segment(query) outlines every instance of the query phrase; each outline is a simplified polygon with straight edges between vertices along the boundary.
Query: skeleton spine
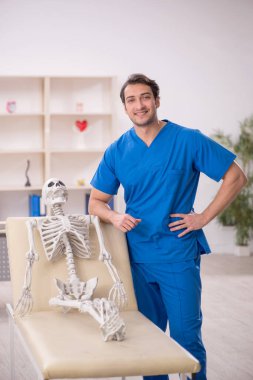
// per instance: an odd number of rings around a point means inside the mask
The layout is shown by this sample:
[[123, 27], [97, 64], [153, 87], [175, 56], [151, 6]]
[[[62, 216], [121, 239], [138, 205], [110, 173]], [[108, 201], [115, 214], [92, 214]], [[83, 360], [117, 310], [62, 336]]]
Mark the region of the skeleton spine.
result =
[[[67, 233], [66, 233], [62, 236], [66, 251], [66, 257], [68, 273], [70, 277], [70, 283], [75, 280], [78, 279], [76, 272], [75, 266], [74, 259], [71, 246], [68, 238]], [[64, 212], [63, 212], [61, 204], [57, 203], [52, 206], [52, 209], [53, 215], [58, 216], [64, 216]]]
[[63, 212], [61, 204], [57, 203], [58, 204], [54, 204], [52, 207], [52, 211], [53, 215], [58, 216], [64, 216], [64, 212]]

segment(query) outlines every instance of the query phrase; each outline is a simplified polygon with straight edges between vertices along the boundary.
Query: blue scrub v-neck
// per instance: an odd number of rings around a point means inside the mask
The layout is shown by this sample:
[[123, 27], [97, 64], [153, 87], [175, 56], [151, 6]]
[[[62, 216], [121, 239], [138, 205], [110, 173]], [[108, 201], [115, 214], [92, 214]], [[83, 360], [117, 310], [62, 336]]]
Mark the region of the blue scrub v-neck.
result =
[[156, 144], [156, 140], [159, 140], [160, 136], [165, 128], [168, 127], [169, 123], [169, 121], [167, 120], [161, 120], [167, 123], [159, 130], [159, 131], [152, 141], [150, 145], [147, 145], [142, 138], [138, 136], [134, 127], [131, 128], [130, 132], [132, 135], [133, 139], [135, 139], [137, 143], [139, 143], [145, 147], [146, 149], [147, 150], [153, 147], [151, 146]]

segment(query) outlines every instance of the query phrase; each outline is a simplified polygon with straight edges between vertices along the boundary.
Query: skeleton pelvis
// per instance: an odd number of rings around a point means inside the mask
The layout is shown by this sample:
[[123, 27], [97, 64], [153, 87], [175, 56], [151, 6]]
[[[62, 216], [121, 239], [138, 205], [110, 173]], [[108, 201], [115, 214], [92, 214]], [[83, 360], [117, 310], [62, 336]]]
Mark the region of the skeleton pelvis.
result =
[[78, 278], [68, 283], [65, 283], [58, 279], [56, 279], [56, 283], [57, 287], [60, 292], [60, 297], [61, 299], [65, 299], [90, 300], [93, 295], [95, 289], [97, 285], [98, 279], [99, 278], [95, 277], [85, 282], [81, 282]]

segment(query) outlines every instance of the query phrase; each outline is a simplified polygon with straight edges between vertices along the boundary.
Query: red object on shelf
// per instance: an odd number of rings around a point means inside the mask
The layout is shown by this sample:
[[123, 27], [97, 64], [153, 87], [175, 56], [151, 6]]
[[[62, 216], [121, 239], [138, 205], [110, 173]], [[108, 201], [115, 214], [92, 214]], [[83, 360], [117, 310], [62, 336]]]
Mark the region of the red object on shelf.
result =
[[75, 123], [75, 125], [79, 130], [81, 132], [85, 131], [87, 129], [88, 125], [88, 124], [87, 120], [79, 121], [78, 119]]

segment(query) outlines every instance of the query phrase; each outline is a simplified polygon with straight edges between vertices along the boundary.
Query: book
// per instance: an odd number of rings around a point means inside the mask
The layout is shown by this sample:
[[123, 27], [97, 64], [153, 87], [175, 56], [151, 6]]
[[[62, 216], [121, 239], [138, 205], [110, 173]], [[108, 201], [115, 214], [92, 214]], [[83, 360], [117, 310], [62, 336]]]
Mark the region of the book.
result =
[[30, 194], [29, 197], [29, 216], [31, 217], [36, 216], [40, 216], [45, 215], [45, 211], [43, 207], [42, 206], [41, 200], [41, 196], [36, 194]]

